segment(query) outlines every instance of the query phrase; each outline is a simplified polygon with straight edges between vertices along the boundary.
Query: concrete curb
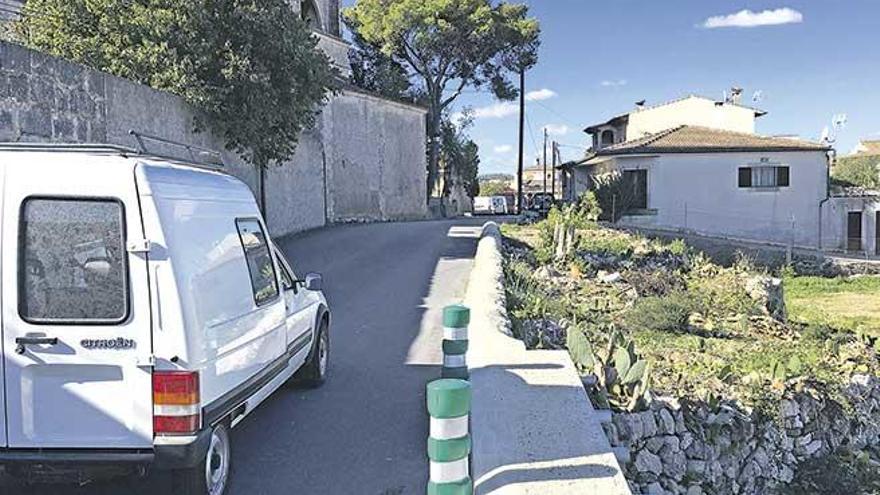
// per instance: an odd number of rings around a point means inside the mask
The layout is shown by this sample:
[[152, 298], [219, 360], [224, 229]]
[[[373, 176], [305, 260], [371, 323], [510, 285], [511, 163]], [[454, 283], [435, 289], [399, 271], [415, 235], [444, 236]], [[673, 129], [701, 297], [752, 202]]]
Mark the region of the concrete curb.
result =
[[472, 416], [473, 459], [472, 472], [476, 494], [541, 494], [546, 495], [596, 493], [615, 495], [631, 493], [615, 456], [588, 399], [567, 351], [527, 351], [523, 343], [512, 337], [511, 326], [507, 313], [502, 264], [502, 239], [498, 225], [490, 221], [483, 228], [464, 304], [471, 308], [470, 345], [467, 358], [473, 390]]

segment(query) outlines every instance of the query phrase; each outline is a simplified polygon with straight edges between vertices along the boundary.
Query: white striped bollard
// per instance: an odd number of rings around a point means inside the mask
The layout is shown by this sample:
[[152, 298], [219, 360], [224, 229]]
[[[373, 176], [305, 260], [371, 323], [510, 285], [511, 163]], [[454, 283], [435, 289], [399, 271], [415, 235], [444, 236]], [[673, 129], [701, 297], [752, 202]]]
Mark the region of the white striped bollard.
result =
[[470, 310], [464, 305], [452, 305], [444, 308], [443, 315], [444, 337], [442, 344], [443, 354], [443, 365], [441, 373], [441, 378], [469, 379], [466, 355], [468, 348], [468, 327], [470, 319]]
[[470, 475], [468, 458], [471, 450], [471, 441], [469, 433], [469, 416], [471, 405], [471, 387], [468, 381], [457, 379], [440, 379], [427, 384], [427, 406], [430, 418], [430, 434], [427, 447], [430, 466], [430, 476], [427, 488], [427, 495], [473, 495], [473, 486]]

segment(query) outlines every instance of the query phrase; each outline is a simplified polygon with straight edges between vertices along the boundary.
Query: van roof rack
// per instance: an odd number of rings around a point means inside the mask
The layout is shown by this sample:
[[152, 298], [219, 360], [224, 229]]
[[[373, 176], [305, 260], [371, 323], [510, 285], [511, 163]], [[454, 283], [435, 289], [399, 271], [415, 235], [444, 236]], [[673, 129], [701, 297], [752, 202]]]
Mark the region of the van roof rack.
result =
[[[215, 170], [225, 169], [222, 154], [218, 151], [189, 144], [182, 143], [130, 130], [129, 134], [135, 138], [138, 147], [134, 148], [120, 145], [97, 143], [26, 143], [22, 142], [0, 143], [0, 151], [31, 151], [54, 152], [71, 152], [118, 155], [126, 157], [135, 156], [165, 160], [179, 164]], [[147, 140], [167, 145], [185, 148], [189, 155], [189, 159], [169, 154], [153, 152], [148, 149], [146, 145]]]
[[141, 154], [174, 160], [181, 160], [180, 158], [154, 152], [150, 152], [147, 147], [146, 142], [150, 141], [170, 146], [184, 148], [188, 153], [193, 164], [206, 165], [216, 168], [222, 168], [225, 166], [222, 155], [219, 151], [195, 145], [180, 142], [132, 130], [128, 133], [134, 137], [138, 145], [138, 149]]

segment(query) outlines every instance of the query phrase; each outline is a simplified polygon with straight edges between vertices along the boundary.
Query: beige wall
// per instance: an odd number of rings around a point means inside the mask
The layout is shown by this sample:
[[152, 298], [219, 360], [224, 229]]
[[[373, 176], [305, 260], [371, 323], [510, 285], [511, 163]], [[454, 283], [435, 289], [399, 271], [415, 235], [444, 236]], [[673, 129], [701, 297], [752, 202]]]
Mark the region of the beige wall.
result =
[[632, 140], [682, 125], [689, 125], [706, 127], [744, 133], [755, 133], [755, 110], [728, 104], [718, 106], [714, 101], [698, 97], [690, 97], [683, 100], [659, 107], [634, 112], [629, 115], [629, 122], [626, 132], [627, 140]]

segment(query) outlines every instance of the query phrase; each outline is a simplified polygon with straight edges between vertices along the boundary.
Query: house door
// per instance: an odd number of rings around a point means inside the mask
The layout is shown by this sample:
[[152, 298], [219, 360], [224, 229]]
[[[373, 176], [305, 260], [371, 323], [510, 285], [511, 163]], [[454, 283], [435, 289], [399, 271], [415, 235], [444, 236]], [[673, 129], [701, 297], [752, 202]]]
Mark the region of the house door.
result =
[[875, 254], [880, 255], [880, 211], [877, 211], [875, 219]]
[[862, 251], [862, 211], [848, 213], [847, 232], [847, 251]]

